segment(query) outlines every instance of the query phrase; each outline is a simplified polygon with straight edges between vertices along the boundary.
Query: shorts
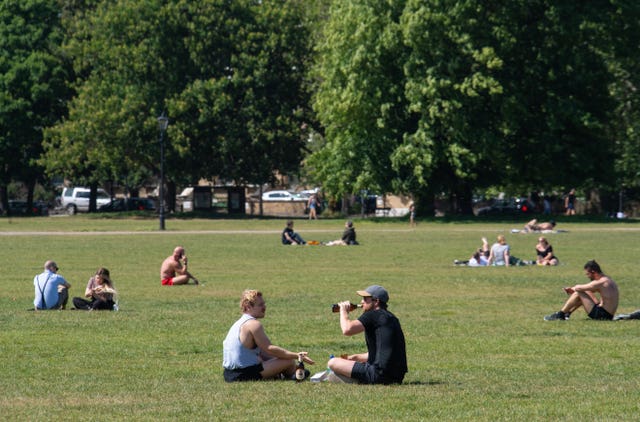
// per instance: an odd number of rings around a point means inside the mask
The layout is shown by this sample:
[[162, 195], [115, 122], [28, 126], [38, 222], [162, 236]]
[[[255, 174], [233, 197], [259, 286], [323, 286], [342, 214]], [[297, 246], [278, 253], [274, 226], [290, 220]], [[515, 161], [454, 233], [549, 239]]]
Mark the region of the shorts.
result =
[[170, 286], [173, 285], [173, 277], [170, 278], [162, 279], [161, 283], [163, 286], [168, 285]]
[[368, 363], [356, 362], [353, 367], [351, 374], [351, 378], [358, 380], [361, 384], [401, 384], [404, 378], [404, 374], [398, 379], [394, 379], [378, 374], [375, 366]]
[[234, 369], [224, 369], [223, 375], [226, 382], [253, 381], [258, 381], [263, 379], [261, 373], [263, 370], [263, 366], [260, 362], [260, 364], [255, 365], [244, 368]]
[[589, 318], [596, 320], [613, 320], [613, 315], [612, 315], [607, 311], [599, 305], [595, 305], [597, 306], [594, 306], [590, 313], [588, 314]]

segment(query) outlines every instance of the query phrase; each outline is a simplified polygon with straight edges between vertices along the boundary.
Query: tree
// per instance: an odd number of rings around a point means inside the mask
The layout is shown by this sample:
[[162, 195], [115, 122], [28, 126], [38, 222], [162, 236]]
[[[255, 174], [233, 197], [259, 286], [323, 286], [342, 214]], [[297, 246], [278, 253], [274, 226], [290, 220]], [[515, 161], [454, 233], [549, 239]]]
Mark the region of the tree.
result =
[[135, 174], [145, 175], [145, 169], [158, 173], [158, 155], [156, 118], [164, 109], [170, 119], [167, 147], [167, 177], [170, 187], [178, 183], [195, 183], [202, 177], [218, 176], [241, 183], [261, 183], [272, 179], [275, 171], [284, 173], [295, 171], [301, 158], [302, 138], [299, 127], [308, 111], [303, 85], [309, 49], [302, 22], [303, 2], [269, 2], [208, 0], [196, 3], [184, 0], [139, 2], [130, 0], [121, 0], [114, 3], [104, 2], [94, 9], [76, 9], [69, 22], [71, 36], [66, 48], [74, 55], [77, 73], [83, 76], [67, 120], [49, 131], [46, 160], [50, 172], [62, 172], [70, 177], [98, 182], [109, 180], [121, 181]]
[[57, 0], [4, 0], [0, 6], [0, 198], [4, 209], [8, 210], [7, 185], [13, 180], [24, 181], [28, 189], [28, 207], [32, 203], [35, 184], [41, 177], [42, 169], [35, 161], [42, 151], [41, 145], [44, 128], [53, 124], [65, 112], [65, 105], [70, 93], [67, 83], [72, 74], [70, 64], [60, 50], [63, 38]]
[[190, 22], [191, 31], [187, 43], [196, 71], [193, 80], [175, 100], [170, 101], [170, 110], [177, 120], [173, 137], [183, 151], [192, 151], [189, 155], [201, 161], [195, 166], [200, 177], [219, 175], [238, 184], [274, 182], [276, 173], [287, 174], [298, 172], [304, 142], [301, 126], [310, 113], [305, 87], [306, 67], [309, 61], [310, 47], [308, 32], [304, 25], [304, 2], [264, 2], [244, 1], [230, 2], [210, 1], [187, 7], [182, 19]]
[[324, 39], [318, 47], [317, 66], [313, 72], [318, 82], [314, 102], [314, 106], [325, 137], [325, 145], [318, 151], [313, 153], [306, 162], [314, 178], [322, 181], [324, 191], [333, 196], [339, 197], [365, 190], [388, 192], [392, 188], [393, 174], [390, 156], [396, 146], [401, 142], [404, 132], [411, 129], [411, 120], [407, 113], [404, 86], [403, 66], [405, 54], [399, 23], [404, 1], [357, 0], [348, 2], [333, 1], [330, 8], [328, 20], [324, 29]]
[[[435, 194], [447, 191], [460, 211], [471, 212], [471, 189], [494, 186], [515, 190], [538, 188], [605, 185], [612, 182], [614, 153], [608, 132], [616, 102], [609, 92], [614, 79], [611, 60], [604, 52], [619, 44], [615, 34], [621, 31], [611, 24], [624, 8], [614, 2], [586, 3], [518, 0], [496, 4], [472, 0], [450, 1], [386, 1], [362, 0], [348, 3], [334, 2], [327, 28], [327, 41], [319, 47], [318, 90], [315, 103], [320, 121], [325, 125], [326, 144], [308, 160], [336, 193], [353, 192], [365, 186], [386, 187], [390, 180], [397, 190], [432, 199]], [[395, 110], [388, 119], [383, 110]]]

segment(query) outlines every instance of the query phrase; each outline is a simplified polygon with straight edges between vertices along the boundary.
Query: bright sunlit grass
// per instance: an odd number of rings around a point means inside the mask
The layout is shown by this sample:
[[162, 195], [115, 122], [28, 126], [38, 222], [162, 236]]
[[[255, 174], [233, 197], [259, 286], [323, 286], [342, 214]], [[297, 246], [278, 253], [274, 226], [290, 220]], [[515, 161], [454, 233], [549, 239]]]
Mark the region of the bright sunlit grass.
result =
[[[484, 235], [492, 241], [499, 234], [505, 234], [515, 256], [533, 260], [536, 236], [509, 233], [524, 222], [422, 222], [412, 230], [405, 221], [355, 220], [360, 247], [285, 247], [278, 243], [285, 220], [168, 220], [166, 233], [158, 233], [155, 219], [98, 219], [80, 216], [0, 220], [0, 238], [5, 246], [0, 263], [3, 275], [0, 293], [0, 367], [0, 418], [8, 420], [62, 419], [71, 420], [339, 420], [632, 420], [636, 419], [640, 393], [637, 363], [640, 357], [639, 321], [595, 322], [578, 312], [567, 322], [544, 322], [541, 317], [559, 309], [566, 297], [560, 287], [586, 281], [581, 268], [585, 261], [595, 258], [621, 288], [620, 313], [640, 309], [640, 286], [637, 280], [640, 224], [560, 223], [567, 233], [547, 235], [562, 264], [557, 267], [477, 268], [453, 267], [453, 259], [466, 259]], [[221, 375], [222, 341], [230, 325], [239, 317], [238, 299], [243, 288], [262, 289], [267, 302], [266, 331], [274, 343], [293, 350], [307, 350], [318, 363], [311, 372], [323, 370], [329, 354], [366, 351], [363, 336], [341, 337], [337, 315], [330, 312], [330, 305], [340, 300], [358, 300], [355, 291], [371, 284], [383, 284], [391, 293], [390, 310], [398, 316], [406, 334], [409, 369], [404, 385], [391, 387], [279, 382], [225, 384]], [[47, 258], [56, 260], [72, 287], [70, 296], [81, 296], [88, 279], [99, 265], [109, 268], [120, 294], [121, 312], [29, 312], [33, 298], [33, 278]], [[204, 286], [160, 287], [159, 265], [178, 243], [186, 247], [191, 269], [204, 282]], [[343, 220], [298, 221], [295, 228], [308, 240], [332, 240], [341, 236]]]

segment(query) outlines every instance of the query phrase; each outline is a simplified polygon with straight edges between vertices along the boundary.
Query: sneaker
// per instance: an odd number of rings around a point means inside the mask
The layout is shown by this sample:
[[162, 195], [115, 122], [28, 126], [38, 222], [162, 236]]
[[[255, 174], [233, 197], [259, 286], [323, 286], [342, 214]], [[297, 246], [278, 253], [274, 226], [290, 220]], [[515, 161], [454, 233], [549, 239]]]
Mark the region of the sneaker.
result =
[[557, 312], [544, 317], [544, 320], [548, 321], [561, 320], [567, 320], [570, 318], [564, 312], [560, 311]]

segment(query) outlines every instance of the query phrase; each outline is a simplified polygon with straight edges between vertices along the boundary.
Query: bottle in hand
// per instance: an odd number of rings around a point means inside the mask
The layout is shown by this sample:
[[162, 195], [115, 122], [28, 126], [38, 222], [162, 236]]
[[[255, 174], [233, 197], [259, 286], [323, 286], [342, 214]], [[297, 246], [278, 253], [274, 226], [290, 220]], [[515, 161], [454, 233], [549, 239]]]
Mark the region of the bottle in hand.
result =
[[[363, 305], [359, 304], [350, 303], [349, 310], [349, 312], [353, 311], [358, 308], [361, 308], [362, 306]], [[340, 311], [340, 306], [337, 304], [333, 304], [332, 307], [332, 312], [336, 313]]]
[[297, 382], [302, 382], [305, 378], [305, 368], [304, 363], [302, 359], [302, 356], [298, 356], [298, 361], [296, 366], [295, 377]]

